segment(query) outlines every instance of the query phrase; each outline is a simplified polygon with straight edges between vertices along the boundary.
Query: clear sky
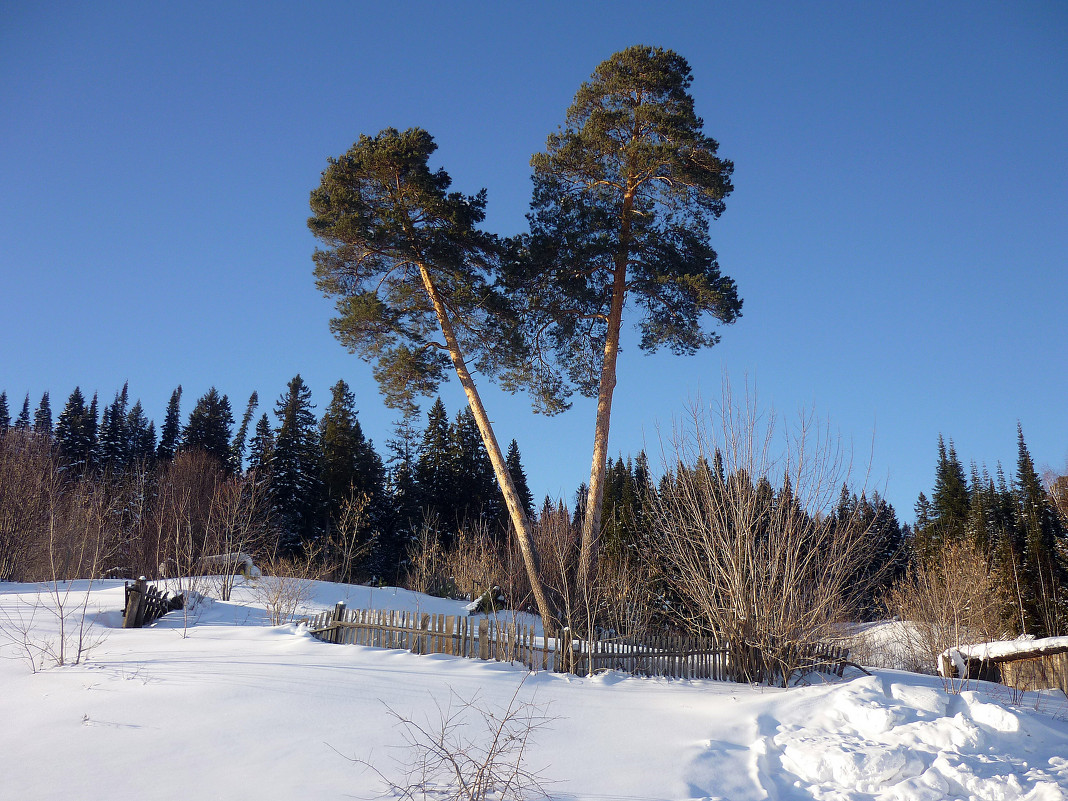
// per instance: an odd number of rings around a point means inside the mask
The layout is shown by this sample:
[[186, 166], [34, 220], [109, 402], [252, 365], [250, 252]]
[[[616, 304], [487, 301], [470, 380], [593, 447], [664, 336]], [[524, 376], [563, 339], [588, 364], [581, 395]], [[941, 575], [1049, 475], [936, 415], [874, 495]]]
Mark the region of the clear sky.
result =
[[[1017, 420], [1038, 463], [1064, 468], [1068, 445], [1068, 5], [1062, 2], [975, 3], [545, 2], [532, 3], [16, 2], [0, 6], [0, 384], [16, 414], [27, 391], [34, 406], [47, 389], [56, 415], [75, 385], [108, 401], [125, 380], [159, 425], [172, 388], [184, 385], [183, 414], [212, 384], [230, 396], [237, 416], [254, 389], [269, 409], [295, 373], [303, 374], [321, 413], [338, 378], [353, 386], [365, 430], [383, 453], [395, 416], [382, 405], [369, 369], [334, 341], [327, 328], [332, 306], [313, 287], [308, 197], [329, 157], [387, 126], [427, 128], [439, 142], [437, 160], [465, 193], [488, 188], [488, 228], [504, 235], [522, 231], [530, 193], [529, 158], [560, 124], [576, 89], [602, 59], [634, 43], [673, 48], [690, 60], [697, 111], [735, 166], [735, 190], [711, 232], [723, 269], [739, 283], [745, 309], [719, 345], [692, 358], [642, 355], [633, 336], [624, 341], [610, 447], [613, 454], [659, 449], [657, 437], [697, 394], [717, 397], [723, 374], [754, 385], [763, 402], [786, 414], [811, 406], [866, 460], [873, 441], [872, 479], [908, 521], [917, 493], [932, 486], [938, 433], [954, 439], [961, 459], [1015, 466]], [[503, 443], [517, 437], [534, 494], [568, 495], [589, 473], [594, 404], [583, 400], [561, 418], [534, 417], [525, 399], [490, 391], [486, 401]], [[451, 414], [464, 402], [455, 380], [442, 390]]]

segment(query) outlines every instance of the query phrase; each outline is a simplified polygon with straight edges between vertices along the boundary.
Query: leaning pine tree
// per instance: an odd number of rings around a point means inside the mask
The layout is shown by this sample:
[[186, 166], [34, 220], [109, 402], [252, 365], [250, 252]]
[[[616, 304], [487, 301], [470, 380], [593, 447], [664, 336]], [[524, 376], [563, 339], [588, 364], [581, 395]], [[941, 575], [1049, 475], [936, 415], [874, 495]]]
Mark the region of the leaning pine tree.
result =
[[467, 363], [485, 375], [496, 376], [507, 389], [514, 389], [529, 378], [523, 373], [522, 345], [512, 325], [501, 324], [510, 312], [507, 302], [492, 286], [497, 262], [496, 239], [476, 228], [485, 217], [485, 190], [472, 197], [448, 191], [452, 180], [443, 169], [431, 170], [427, 161], [437, 147], [427, 131], [386, 129], [373, 138], [365, 135], [338, 159], [331, 159], [318, 188], [311, 192], [309, 228], [327, 247], [314, 253], [316, 282], [326, 296], [336, 297], [337, 314], [330, 327], [341, 343], [374, 365], [374, 373], [388, 406], [413, 414], [416, 398], [433, 393], [444, 379], [450, 361], [463, 387], [506, 502], [533, 591], [535, 602], [547, 628], [554, 619], [538, 575], [531, 528]]
[[706, 325], [710, 318], [729, 325], [740, 315], [742, 303], [733, 280], [721, 274], [707, 226], [724, 211], [724, 199], [731, 191], [732, 162], [717, 157], [718, 143], [705, 134], [689, 91], [692, 71], [684, 58], [669, 50], [635, 45], [606, 59], [580, 88], [560, 130], [548, 137], [546, 151], [532, 156], [534, 186], [530, 237], [510, 260], [511, 278], [531, 303], [526, 317], [537, 353], [554, 353], [582, 394], [598, 398], [592, 464], [583, 522], [578, 580], [581, 592], [592, 572], [598, 549], [610, 422], [623, 315], [628, 299], [640, 307], [640, 348], [651, 352], [667, 345], [675, 354], [689, 354], [718, 342], [720, 337]]

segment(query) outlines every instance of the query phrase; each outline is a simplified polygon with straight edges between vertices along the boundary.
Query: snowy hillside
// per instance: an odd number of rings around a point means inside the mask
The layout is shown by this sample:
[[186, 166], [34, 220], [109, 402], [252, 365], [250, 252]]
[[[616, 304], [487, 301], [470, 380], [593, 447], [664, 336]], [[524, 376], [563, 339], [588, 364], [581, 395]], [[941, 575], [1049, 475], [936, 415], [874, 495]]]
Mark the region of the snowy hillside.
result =
[[[210, 602], [188, 620], [176, 612], [144, 630], [121, 630], [122, 583], [95, 588], [88, 601], [95, 635], [106, 635], [84, 664], [31, 673], [10, 642], [3, 642], [0, 668], [0, 799], [308, 799], [376, 798], [384, 791], [378, 777], [350, 757], [370, 762], [388, 776], [402, 752], [403, 734], [389, 710], [422, 722], [438, 720], [438, 705], [477, 697], [487, 706], [504, 709], [527, 673], [509, 665], [321, 643], [293, 624], [272, 628], [246, 588], [238, 587], [233, 602]], [[949, 696], [936, 678], [880, 670], [872, 677], [787, 691], [707, 681], [641, 679], [610, 673], [587, 679], [540, 673], [527, 678], [519, 693], [552, 718], [529, 751], [529, 767], [540, 770], [551, 798], [571, 801], [711, 799], [983, 799], [1045, 801], [1068, 798], [1068, 707], [1063, 696], [1028, 696], [1021, 706], [1008, 707], [1008, 692], [991, 685]], [[401, 591], [318, 584], [311, 608], [321, 609], [345, 599], [350, 608], [371, 607], [458, 613], [462, 605]], [[0, 622], [25, 621], [37, 594], [29, 585], [0, 584]], [[55, 619], [38, 608], [36, 636], [55, 636]]]

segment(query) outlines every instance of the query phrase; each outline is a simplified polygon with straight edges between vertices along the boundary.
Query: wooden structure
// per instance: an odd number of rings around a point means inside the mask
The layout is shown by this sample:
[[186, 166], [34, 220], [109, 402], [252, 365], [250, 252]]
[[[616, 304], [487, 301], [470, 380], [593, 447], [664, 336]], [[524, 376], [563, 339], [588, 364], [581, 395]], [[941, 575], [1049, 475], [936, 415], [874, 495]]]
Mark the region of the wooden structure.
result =
[[124, 621], [123, 628], [140, 628], [158, 619], [168, 612], [183, 608], [184, 600], [181, 594], [171, 596], [166, 592], [161, 592], [157, 587], [148, 585], [143, 576], [132, 583], [125, 583], [125, 604], [123, 610]]
[[[420, 654], [444, 654], [464, 658], [518, 662], [533, 671], [542, 670], [583, 675], [614, 669], [634, 675], [758, 682], [773, 678], [774, 673], [758, 649], [748, 648], [742, 654], [731, 654], [726, 644], [710, 637], [653, 636], [644, 641], [560, 639], [552, 640], [536, 637], [534, 628], [499, 619], [370, 610], [349, 610], [340, 602], [334, 609], [302, 621], [317, 638], [327, 642], [404, 649]], [[798, 664], [810, 670], [823, 670], [841, 675], [849, 652], [831, 645], [806, 648]]]
[[[966, 678], [998, 682], [1022, 691], [1032, 691], [1048, 689], [1058, 689], [1068, 695], [1068, 644], [1051, 644], [1039, 638], [1009, 652], [999, 653], [995, 650], [993, 656], [977, 656], [957, 651], [966, 666]], [[955, 678], [961, 678], [948, 653], [943, 655], [943, 675]]]

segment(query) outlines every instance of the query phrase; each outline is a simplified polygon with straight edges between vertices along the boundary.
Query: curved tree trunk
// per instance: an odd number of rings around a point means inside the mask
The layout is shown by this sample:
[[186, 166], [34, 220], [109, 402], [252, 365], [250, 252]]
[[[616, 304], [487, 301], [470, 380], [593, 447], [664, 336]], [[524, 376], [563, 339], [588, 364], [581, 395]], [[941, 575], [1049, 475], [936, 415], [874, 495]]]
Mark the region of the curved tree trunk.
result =
[[443, 301], [426, 267], [420, 263], [420, 272], [424, 286], [432, 302], [456, 372], [465, 393], [491, 462], [513, 524], [538, 611], [542, 618], [545, 637], [555, 636], [555, 617], [549, 604], [538, 574], [538, 558], [534, 547], [531, 525], [522, 505], [474, 381], [468, 369]]

